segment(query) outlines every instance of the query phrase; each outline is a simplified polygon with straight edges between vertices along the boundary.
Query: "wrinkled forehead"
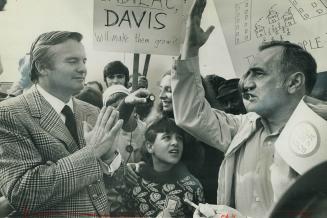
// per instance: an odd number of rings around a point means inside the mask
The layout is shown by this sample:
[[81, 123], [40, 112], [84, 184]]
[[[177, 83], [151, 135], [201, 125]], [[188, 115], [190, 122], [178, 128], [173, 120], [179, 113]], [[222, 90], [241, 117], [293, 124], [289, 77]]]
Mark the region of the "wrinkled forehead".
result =
[[251, 68], [262, 67], [267, 67], [273, 65], [280, 64], [283, 52], [283, 47], [281, 46], [272, 46], [274, 47], [270, 47], [258, 52], [255, 56], [253, 61], [250, 66], [250, 70]]

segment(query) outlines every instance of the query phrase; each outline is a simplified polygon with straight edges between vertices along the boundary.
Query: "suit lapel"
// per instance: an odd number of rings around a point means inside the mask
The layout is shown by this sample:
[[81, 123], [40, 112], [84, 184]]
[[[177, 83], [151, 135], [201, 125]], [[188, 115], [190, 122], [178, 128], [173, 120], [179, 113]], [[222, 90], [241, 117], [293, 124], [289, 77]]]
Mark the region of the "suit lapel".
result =
[[79, 149], [73, 138], [64, 123], [60, 117], [57, 113], [38, 91], [35, 86], [25, 95], [25, 96], [31, 112], [32, 116], [38, 118], [40, 126], [47, 132], [64, 143], [67, 150], [71, 153], [73, 153]]
[[79, 140], [79, 144], [80, 148], [82, 148], [86, 146], [86, 144], [84, 136], [83, 125], [83, 121], [86, 121], [87, 119], [87, 114], [79, 104], [78, 104], [74, 98], [73, 97], [74, 111], [76, 122], [77, 129]]
[[79, 138], [79, 142], [80, 148], [85, 147], [86, 145], [85, 137], [84, 136], [83, 124], [84, 120], [86, 122], [93, 127], [95, 125], [100, 109], [97, 109], [77, 99], [73, 98], [74, 110], [75, 117], [76, 121], [77, 129]]

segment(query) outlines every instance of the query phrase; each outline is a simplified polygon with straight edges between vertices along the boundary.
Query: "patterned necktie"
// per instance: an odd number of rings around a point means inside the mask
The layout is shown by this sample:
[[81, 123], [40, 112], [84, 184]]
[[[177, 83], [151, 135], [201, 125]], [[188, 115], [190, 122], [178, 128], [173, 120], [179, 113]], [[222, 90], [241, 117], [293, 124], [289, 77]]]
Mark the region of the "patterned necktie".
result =
[[62, 108], [62, 112], [65, 116], [66, 120], [65, 119], [65, 124], [69, 131], [71, 135], [74, 139], [77, 144], [80, 144], [77, 142], [79, 142], [77, 130], [75, 118], [73, 113], [70, 107], [66, 105], [65, 105], [63, 109]]

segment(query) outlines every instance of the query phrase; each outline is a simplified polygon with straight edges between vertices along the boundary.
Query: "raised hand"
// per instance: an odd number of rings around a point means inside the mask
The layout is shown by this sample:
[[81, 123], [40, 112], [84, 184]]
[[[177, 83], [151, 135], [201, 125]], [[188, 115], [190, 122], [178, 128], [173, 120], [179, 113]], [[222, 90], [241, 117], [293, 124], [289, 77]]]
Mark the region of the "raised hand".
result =
[[206, 5], [206, 0], [195, 0], [191, 9], [190, 15], [189, 15], [187, 23], [186, 30], [185, 39], [183, 47], [182, 58], [189, 57], [197, 56], [199, 48], [207, 41], [210, 35], [214, 29], [214, 26], [210, 26], [206, 31], [203, 31], [203, 30], [200, 25], [201, 25], [202, 14]]
[[114, 158], [117, 147], [115, 143], [116, 138], [118, 135], [123, 123], [122, 120], [118, 120], [119, 112], [112, 107], [103, 107], [100, 112], [95, 125], [91, 131], [90, 128], [86, 122], [84, 124], [84, 135], [86, 142], [87, 146], [89, 146], [93, 148], [96, 157], [101, 158], [108, 161]]

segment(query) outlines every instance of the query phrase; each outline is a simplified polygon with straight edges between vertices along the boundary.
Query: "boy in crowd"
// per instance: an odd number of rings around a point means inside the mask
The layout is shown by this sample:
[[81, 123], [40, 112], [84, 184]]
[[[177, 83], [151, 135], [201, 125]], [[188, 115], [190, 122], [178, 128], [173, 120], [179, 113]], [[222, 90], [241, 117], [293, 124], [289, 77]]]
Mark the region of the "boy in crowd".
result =
[[111, 62], [110, 62], [105, 66], [103, 71], [104, 81], [107, 87], [109, 87], [112, 85], [122, 85], [126, 87], [128, 86], [129, 76], [129, 71], [127, 67], [120, 61], [113, 61]]
[[[139, 172], [140, 177], [135, 184], [127, 184], [128, 189], [122, 189], [121, 192], [126, 198], [131, 200], [127, 204], [127, 208], [138, 216], [145, 217], [191, 217], [193, 212], [192, 208], [185, 203], [183, 199], [187, 199], [196, 203], [204, 202], [202, 185], [187, 169], [183, 163], [184, 135], [184, 131], [175, 125], [174, 120], [166, 117], [159, 117], [149, 124], [145, 133], [147, 156], [145, 165], [141, 166]], [[124, 169], [122, 168], [113, 176], [116, 178], [122, 178], [124, 174]]]

